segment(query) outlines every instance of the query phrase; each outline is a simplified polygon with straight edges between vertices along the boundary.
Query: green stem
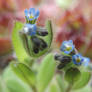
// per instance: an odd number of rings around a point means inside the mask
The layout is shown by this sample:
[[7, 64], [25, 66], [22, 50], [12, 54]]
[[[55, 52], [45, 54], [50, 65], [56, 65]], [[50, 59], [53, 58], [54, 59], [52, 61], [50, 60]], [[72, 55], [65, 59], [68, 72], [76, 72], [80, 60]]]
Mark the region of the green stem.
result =
[[33, 58], [28, 58], [30, 59], [25, 59], [25, 60], [24, 64], [28, 65], [29, 67], [33, 67], [32, 66], [34, 63], [35, 59]]
[[35, 60], [36, 59], [32, 58], [30, 60], [30, 67], [34, 64]]
[[33, 91], [33, 92], [37, 92], [37, 90], [35, 86], [31, 86], [31, 87]]
[[66, 92], [71, 92], [72, 86], [72, 84], [69, 84], [66, 90]]

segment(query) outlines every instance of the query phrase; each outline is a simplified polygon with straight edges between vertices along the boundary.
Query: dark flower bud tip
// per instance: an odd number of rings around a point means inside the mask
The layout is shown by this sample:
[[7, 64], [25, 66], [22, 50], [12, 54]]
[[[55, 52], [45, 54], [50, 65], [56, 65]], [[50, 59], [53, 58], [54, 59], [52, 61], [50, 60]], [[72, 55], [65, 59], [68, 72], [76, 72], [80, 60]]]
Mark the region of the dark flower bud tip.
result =
[[35, 54], [39, 53], [39, 49], [38, 48], [34, 46], [33, 49], [33, 50]]
[[48, 35], [48, 33], [46, 29], [45, 28], [37, 27], [37, 34], [40, 36], [44, 36]]
[[56, 67], [59, 69], [61, 69], [65, 67], [67, 65], [63, 64], [60, 64]]
[[54, 59], [60, 62], [58, 66], [57, 67], [58, 69], [62, 69], [63, 68], [69, 63], [73, 60], [72, 59], [70, 56], [60, 55], [56, 54], [54, 58], [56, 58]]
[[39, 40], [40, 39], [35, 36], [33, 36], [32, 38], [31, 36], [32, 43], [38, 47], [40, 47], [40, 45], [41, 41]]
[[41, 43], [40, 44], [40, 50], [42, 50], [46, 48], [47, 48], [48, 45], [47, 44], [43, 39], [40, 39]]
[[54, 60], [57, 60], [63, 63], [64, 62], [69, 62], [73, 59], [69, 56], [60, 55], [56, 54], [54, 58], [56, 59]]

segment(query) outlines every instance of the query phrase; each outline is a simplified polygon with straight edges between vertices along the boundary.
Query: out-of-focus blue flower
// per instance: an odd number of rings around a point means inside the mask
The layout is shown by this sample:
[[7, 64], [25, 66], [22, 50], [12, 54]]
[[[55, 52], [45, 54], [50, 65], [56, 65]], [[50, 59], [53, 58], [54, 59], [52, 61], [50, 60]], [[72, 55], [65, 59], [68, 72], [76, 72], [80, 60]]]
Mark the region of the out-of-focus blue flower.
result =
[[86, 57], [83, 57], [83, 65], [87, 67], [89, 65], [90, 59]]
[[32, 36], [36, 35], [36, 32], [37, 28], [36, 24], [25, 24], [24, 28], [24, 32], [29, 35]]
[[72, 56], [73, 63], [77, 65], [81, 65], [83, 63], [84, 59], [84, 57], [80, 54], [76, 54]]
[[73, 41], [71, 40], [67, 41], [64, 41], [61, 46], [60, 49], [61, 51], [67, 54], [69, 54], [74, 50], [75, 46], [73, 45]]
[[29, 10], [25, 9], [24, 13], [25, 11], [25, 16], [28, 23], [34, 24], [37, 19], [39, 16], [39, 10], [35, 10], [35, 8], [30, 8]]

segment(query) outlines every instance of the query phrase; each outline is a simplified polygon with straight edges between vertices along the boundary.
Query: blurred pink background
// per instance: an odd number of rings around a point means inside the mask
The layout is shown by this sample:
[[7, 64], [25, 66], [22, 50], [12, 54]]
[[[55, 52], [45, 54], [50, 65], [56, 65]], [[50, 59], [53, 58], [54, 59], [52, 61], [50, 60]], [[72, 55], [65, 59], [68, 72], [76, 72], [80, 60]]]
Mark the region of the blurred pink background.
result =
[[[75, 44], [77, 49], [79, 49], [80, 52], [84, 54], [84, 56], [88, 56], [88, 57], [92, 58], [92, 53], [91, 55], [92, 49], [92, 0], [0, 0], [0, 57], [1, 57], [12, 52], [13, 51], [11, 39], [11, 35], [14, 24], [14, 21], [18, 21], [25, 22], [24, 10], [27, 8], [27, 9], [31, 7], [38, 8], [40, 12], [40, 15], [37, 22], [38, 26], [44, 26], [47, 19], [51, 19], [53, 23], [54, 27], [54, 39], [56, 47], [58, 47], [59, 48], [63, 40], [73, 39], [71, 40], [73, 40]], [[57, 46], [56, 44], [57, 42]]]

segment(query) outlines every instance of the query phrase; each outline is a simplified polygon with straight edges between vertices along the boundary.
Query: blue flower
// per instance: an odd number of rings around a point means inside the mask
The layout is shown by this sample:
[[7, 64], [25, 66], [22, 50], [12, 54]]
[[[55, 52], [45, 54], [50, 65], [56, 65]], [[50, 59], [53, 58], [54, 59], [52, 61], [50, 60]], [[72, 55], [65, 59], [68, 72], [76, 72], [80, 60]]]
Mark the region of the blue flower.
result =
[[72, 56], [73, 63], [77, 65], [81, 65], [82, 64], [84, 66], [88, 66], [88, 65], [90, 61], [90, 59], [86, 57], [84, 57], [80, 54], [76, 54]]
[[83, 57], [83, 65], [87, 67], [89, 65], [90, 59], [86, 57]]
[[74, 50], [75, 46], [73, 45], [73, 41], [71, 40], [67, 41], [64, 41], [61, 46], [60, 49], [61, 51], [67, 54], [69, 54]]
[[32, 36], [36, 35], [36, 32], [37, 28], [36, 24], [25, 24], [24, 29], [24, 33], [28, 34], [28, 35]]
[[72, 56], [73, 63], [77, 65], [81, 65], [83, 63], [84, 59], [84, 57], [80, 54], [76, 54]]
[[34, 24], [37, 19], [39, 16], [39, 10], [35, 10], [35, 8], [30, 8], [29, 10], [25, 9], [24, 13], [25, 11], [25, 16], [28, 23]]

